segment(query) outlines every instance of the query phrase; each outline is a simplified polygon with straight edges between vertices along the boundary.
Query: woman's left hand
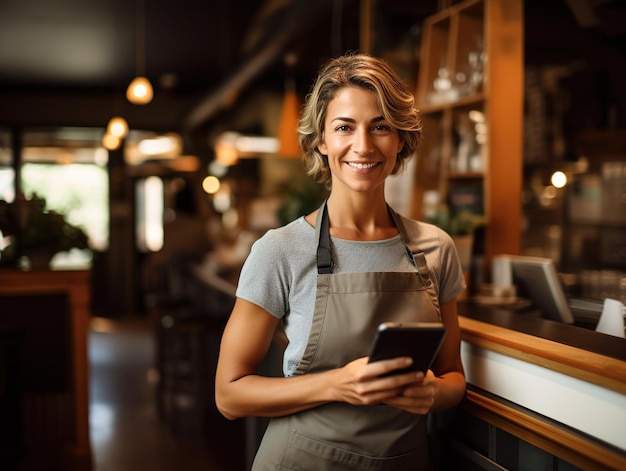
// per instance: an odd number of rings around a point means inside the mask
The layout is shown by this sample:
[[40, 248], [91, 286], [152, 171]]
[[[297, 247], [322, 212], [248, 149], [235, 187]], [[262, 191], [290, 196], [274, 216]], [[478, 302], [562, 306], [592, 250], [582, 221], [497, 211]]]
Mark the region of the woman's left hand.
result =
[[400, 395], [384, 401], [385, 404], [416, 414], [424, 415], [431, 411], [435, 403], [436, 385], [436, 377], [432, 371], [428, 370], [422, 381], [414, 383], [406, 387]]

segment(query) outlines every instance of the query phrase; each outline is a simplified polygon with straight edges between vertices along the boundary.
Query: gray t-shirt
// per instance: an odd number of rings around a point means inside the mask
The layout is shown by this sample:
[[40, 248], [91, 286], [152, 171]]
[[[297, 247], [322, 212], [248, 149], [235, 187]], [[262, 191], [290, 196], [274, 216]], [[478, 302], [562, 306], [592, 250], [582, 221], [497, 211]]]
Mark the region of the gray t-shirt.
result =
[[[282, 318], [289, 343], [285, 351], [283, 362], [283, 371], [286, 377], [292, 375], [304, 353], [311, 327], [315, 303], [317, 271], [315, 229], [301, 217], [283, 227], [270, 230], [255, 242], [241, 270], [236, 296], [258, 305], [277, 318]], [[464, 279], [456, 250], [450, 236], [438, 227], [429, 224], [402, 218], [405, 227], [410, 237], [424, 253], [440, 303], [444, 303], [452, 299], [465, 288]], [[364, 272], [417, 271], [408, 256], [402, 238], [398, 235], [389, 239], [377, 241], [356, 241], [331, 238], [331, 249], [333, 253], [334, 267], [333, 273]]]

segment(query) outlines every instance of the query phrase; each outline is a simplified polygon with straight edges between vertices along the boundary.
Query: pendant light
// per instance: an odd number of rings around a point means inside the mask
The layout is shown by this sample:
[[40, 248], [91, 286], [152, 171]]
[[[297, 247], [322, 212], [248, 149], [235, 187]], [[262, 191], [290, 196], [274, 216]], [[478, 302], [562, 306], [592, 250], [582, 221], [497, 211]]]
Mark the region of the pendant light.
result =
[[122, 139], [127, 135], [129, 130], [127, 121], [121, 116], [118, 116], [111, 118], [107, 126], [107, 133], [119, 138]]
[[118, 149], [121, 145], [129, 130], [127, 121], [122, 116], [117, 116], [110, 119], [107, 125], [106, 132], [102, 139], [102, 144], [107, 150], [112, 151]]
[[129, 102], [138, 105], [144, 105], [149, 103], [153, 97], [153, 89], [151, 83], [145, 76], [145, 38], [146, 34], [145, 21], [145, 0], [136, 0], [137, 11], [136, 12], [136, 69], [137, 75], [130, 84], [126, 92], [126, 96]]
[[122, 142], [120, 138], [111, 134], [107, 132], [103, 137], [101, 142], [102, 142], [103, 147], [110, 151], [116, 150], [120, 147], [121, 143]]

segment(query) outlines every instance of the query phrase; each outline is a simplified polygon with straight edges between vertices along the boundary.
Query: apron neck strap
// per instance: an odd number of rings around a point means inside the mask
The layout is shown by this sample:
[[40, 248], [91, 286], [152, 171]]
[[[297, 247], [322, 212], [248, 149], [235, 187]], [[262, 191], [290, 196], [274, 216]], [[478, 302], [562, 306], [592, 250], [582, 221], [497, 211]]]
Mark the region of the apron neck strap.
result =
[[[328, 212], [325, 200], [318, 210], [316, 221], [316, 240], [318, 241], [317, 254], [317, 262], [318, 274], [332, 274], [334, 263], [332, 259]], [[415, 243], [412, 242], [408, 235], [400, 217], [391, 207], [387, 206], [393, 221], [400, 234], [406, 248], [407, 254], [417, 269], [420, 277], [424, 283], [430, 282], [429, 272], [424, 254]]]
[[316, 221], [316, 240], [318, 240], [317, 255], [317, 262], [318, 274], [331, 274], [333, 270], [334, 264], [330, 247], [330, 241], [329, 220], [327, 210], [326, 201], [324, 201], [318, 210]]
[[424, 253], [421, 250], [409, 236], [407, 232], [400, 216], [388, 205], [388, 210], [400, 234], [406, 248], [407, 253], [416, 268], [423, 283], [427, 286], [430, 282], [429, 270], [426, 261]]

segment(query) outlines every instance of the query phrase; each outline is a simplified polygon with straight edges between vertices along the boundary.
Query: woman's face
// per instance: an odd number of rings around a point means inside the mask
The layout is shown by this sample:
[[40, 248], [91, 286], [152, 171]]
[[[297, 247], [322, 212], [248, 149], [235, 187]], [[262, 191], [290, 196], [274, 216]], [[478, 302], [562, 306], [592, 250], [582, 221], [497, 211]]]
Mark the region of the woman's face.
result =
[[333, 99], [329, 102], [324, 127], [324, 137], [318, 148], [321, 153], [327, 156], [332, 178], [332, 187], [334, 191], [339, 185], [353, 191], [362, 192], [384, 189], [384, 181], [391, 173], [396, 163], [397, 155], [403, 146], [397, 131], [384, 119], [378, 106], [375, 93], [358, 87], [344, 87], [338, 91]]

